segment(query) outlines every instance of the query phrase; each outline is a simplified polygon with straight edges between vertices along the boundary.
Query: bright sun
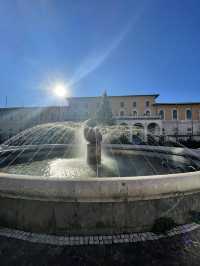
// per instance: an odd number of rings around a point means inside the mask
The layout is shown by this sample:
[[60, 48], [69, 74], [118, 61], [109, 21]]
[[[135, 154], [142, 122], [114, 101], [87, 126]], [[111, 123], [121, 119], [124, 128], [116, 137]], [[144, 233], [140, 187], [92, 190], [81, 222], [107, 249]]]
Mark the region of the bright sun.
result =
[[53, 89], [54, 94], [58, 97], [61, 98], [63, 98], [67, 96], [67, 90], [65, 86], [66, 85], [61, 84], [57, 84]]

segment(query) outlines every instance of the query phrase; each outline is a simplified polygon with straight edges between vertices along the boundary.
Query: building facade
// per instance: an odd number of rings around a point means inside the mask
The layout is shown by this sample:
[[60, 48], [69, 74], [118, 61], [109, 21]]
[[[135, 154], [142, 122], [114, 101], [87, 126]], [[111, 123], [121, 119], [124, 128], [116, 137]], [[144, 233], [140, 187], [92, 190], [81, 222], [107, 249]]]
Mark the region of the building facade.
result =
[[[164, 134], [171, 137], [179, 135], [180, 136], [195, 136], [197, 139], [200, 134], [200, 102], [194, 103], [160, 103], [156, 101], [159, 95], [157, 93], [152, 95], [136, 95], [114, 96], [109, 96], [110, 103], [113, 115], [116, 120], [117, 124], [126, 125], [132, 130], [132, 128], [137, 127], [141, 129], [145, 135], [149, 134], [160, 135]], [[98, 107], [99, 103], [99, 97], [88, 97], [81, 98], [69, 98], [69, 107], [76, 112], [76, 117], [80, 113], [84, 116], [92, 116]]]
[[[148, 134], [151, 134], [155, 136], [165, 135], [173, 138], [174, 137], [180, 136], [184, 137], [191, 136], [198, 139], [200, 135], [200, 102], [192, 103], [161, 103], [157, 102], [158, 94], [154, 94], [150, 95], [135, 95], [113, 96], [108, 96], [113, 114], [117, 124], [127, 126], [131, 133], [136, 127], [144, 137]], [[93, 117], [100, 104], [101, 97], [73, 97], [68, 99], [66, 106], [58, 107], [60, 106], [44, 107], [0, 108], [0, 140], [1, 142], [27, 128], [40, 124], [52, 122], [71, 121], [82, 121], [87, 119]]]

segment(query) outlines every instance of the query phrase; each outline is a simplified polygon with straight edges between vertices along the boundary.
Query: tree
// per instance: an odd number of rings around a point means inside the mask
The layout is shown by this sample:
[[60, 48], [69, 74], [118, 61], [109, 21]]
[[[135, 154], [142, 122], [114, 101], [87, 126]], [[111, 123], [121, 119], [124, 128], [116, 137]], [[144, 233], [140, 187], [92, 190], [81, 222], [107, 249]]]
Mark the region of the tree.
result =
[[114, 123], [114, 121], [110, 104], [106, 91], [102, 95], [99, 107], [96, 113], [96, 119], [97, 123], [99, 123], [105, 125], [113, 125]]

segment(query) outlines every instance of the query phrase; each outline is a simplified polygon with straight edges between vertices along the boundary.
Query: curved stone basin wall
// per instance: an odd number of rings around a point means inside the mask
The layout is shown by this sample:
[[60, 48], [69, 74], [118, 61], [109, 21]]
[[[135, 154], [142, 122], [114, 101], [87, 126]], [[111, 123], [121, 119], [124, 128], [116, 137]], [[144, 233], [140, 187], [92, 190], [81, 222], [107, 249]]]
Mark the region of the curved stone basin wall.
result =
[[155, 220], [161, 217], [170, 217], [178, 224], [183, 224], [191, 221], [191, 211], [200, 212], [200, 172], [192, 172], [190, 173], [136, 177], [92, 178], [69, 180], [62, 180], [54, 178], [49, 179], [44, 177], [24, 176], [19, 176], [0, 173], [0, 225], [35, 232], [39, 232], [77, 234], [109, 234], [123, 232], [134, 232], [151, 230]]

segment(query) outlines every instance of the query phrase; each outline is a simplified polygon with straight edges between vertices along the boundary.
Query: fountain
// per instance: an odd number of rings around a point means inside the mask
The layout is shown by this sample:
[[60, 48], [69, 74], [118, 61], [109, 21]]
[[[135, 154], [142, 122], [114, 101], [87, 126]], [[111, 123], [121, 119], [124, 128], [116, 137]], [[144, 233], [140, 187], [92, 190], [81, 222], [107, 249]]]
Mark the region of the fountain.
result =
[[[92, 128], [89, 124], [63, 123], [53, 123], [34, 127], [19, 134], [6, 142], [0, 152], [0, 225], [35, 232], [44, 232], [60, 234], [65, 233], [70, 235], [107, 234], [113, 234], [121, 232], [134, 232], [151, 230], [156, 219], [164, 217], [169, 217], [174, 220], [176, 224], [182, 224], [191, 221], [191, 211], [200, 213], [200, 157], [198, 152], [184, 148], [177, 148], [142, 145], [109, 144], [105, 142], [105, 128], [99, 126]], [[85, 151], [87, 146], [86, 158], [79, 150]], [[100, 165], [101, 171], [98, 171]]]

